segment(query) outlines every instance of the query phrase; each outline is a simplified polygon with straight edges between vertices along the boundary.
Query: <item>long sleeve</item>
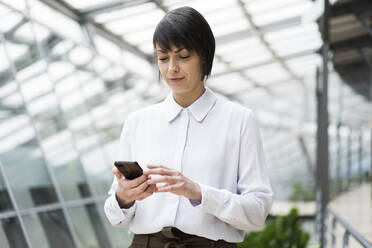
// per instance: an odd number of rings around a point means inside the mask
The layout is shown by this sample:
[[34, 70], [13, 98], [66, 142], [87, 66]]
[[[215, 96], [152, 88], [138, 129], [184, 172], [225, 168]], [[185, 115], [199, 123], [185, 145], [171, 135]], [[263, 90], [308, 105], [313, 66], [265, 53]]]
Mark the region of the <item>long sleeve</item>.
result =
[[136, 205], [136, 203], [131, 207], [127, 209], [121, 209], [119, 205], [115, 195], [115, 191], [117, 187], [117, 182], [116, 178], [115, 178], [113, 183], [109, 192], [109, 196], [106, 200], [104, 206], [105, 214], [109, 221], [113, 226], [120, 227], [128, 227], [128, 225], [135, 213]]
[[[129, 223], [134, 216], [136, 207], [136, 203], [131, 207], [127, 209], [121, 209], [116, 198], [115, 192], [118, 186], [118, 182], [115, 176], [111, 187], [108, 193], [109, 197], [105, 200], [104, 208], [106, 216], [111, 224], [118, 227], [127, 227]], [[118, 153], [115, 160], [122, 161], [131, 161], [131, 150], [130, 129], [131, 131], [130, 125], [129, 116], [123, 128], [121, 133], [119, 146]]]
[[195, 207], [201, 208], [205, 212], [213, 215], [222, 221], [240, 230], [256, 230], [262, 228], [272, 205], [273, 195], [267, 172], [263, 148], [257, 122], [252, 110], [246, 116], [243, 122], [243, 126], [241, 130], [241, 138], [239, 154], [238, 180], [237, 185], [237, 192], [235, 194], [227, 190], [216, 189], [207, 185], [201, 185], [202, 196], [202, 200], [201, 204]]

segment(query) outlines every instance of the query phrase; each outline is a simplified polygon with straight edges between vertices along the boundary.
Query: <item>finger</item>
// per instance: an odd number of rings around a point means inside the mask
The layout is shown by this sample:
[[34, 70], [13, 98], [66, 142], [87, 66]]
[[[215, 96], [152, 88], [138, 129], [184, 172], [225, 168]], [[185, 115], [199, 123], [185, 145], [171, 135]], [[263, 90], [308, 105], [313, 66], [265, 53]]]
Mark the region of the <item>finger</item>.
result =
[[142, 175], [139, 177], [131, 180], [125, 179], [125, 180], [128, 187], [128, 188], [132, 189], [130, 188], [135, 188], [137, 187], [147, 180], [147, 176], [143, 175]]
[[[166, 169], [171, 169], [162, 165], [147, 165], [146, 167], [151, 170], [152, 169], [157, 169], [161, 168]], [[146, 174], [149, 170], [147, 170], [143, 172]]]
[[169, 184], [165, 184], [161, 186], [159, 186], [155, 185], [155, 192], [159, 192], [159, 188], [163, 188], [167, 186], [169, 186]]
[[167, 168], [170, 169], [168, 167], [161, 165], [147, 165], [148, 168]]
[[147, 181], [148, 184], [165, 183], [175, 183], [178, 181], [172, 176], [160, 176], [162, 177], [152, 178], [148, 180]]
[[179, 172], [175, 170], [167, 168], [158, 168], [154, 169], [150, 169], [144, 172], [145, 175], [162, 175], [175, 176], [179, 174]]
[[146, 191], [144, 192], [139, 195], [138, 196], [138, 200], [142, 200], [148, 197], [154, 193], [150, 191]]
[[151, 192], [151, 194], [155, 192], [156, 188], [156, 185], [150, 185], [148, 189], [146, 190], [150, 192]]
[[178, 189], [178, 185], [176, 184], [172, 184], [174, 185], [165, 185], [157, 187], [156, 191], [159, 192], [172, 192]]
[[147, 185], [149, 186], [145, 189], [144, 193], [146, 193], [150, 194], [154, 193], [156, 186], [157, 185]]
[[147, 186], [144, 190], [145, 193], [151, 185], [150, 186], [147, 182]]
[[118, 180], [120, 180], [122, 176], [118, 169], [115, 167], [113, 167], [112, 172], [115, 176], [117, 179]]
[[134, 189], [135, 193], [135, 194], [139, 195], [146, 191], [146, 190], [148, 187], [149, 186], [147, 182], [146, 181], [144, 182], [140, 185]]

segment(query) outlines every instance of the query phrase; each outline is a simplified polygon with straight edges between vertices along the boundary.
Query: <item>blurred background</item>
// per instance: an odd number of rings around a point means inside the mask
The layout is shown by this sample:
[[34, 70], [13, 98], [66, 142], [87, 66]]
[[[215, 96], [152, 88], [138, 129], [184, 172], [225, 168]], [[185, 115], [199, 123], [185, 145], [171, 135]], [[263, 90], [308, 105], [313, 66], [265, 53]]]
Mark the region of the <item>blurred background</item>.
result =
[[[331, 0], [329, 14], [324, 15], [324, 1], [294, 0], [142, 0], [123, 1], [96, 0], [0, 0], [0, 247], [127, 247], [132, 237], [126, 230], [111, 227], [103, 212], [103, 204], [113, 179], [112, 169], [121, 129], [128, 114], [137, 109], [163, 100], [171, 92], [165, 83], [158, 80], [158, 73], [153, 55], [152, 36], [156, 25], [168, 10], [183, 6], [190, 6], [202, 13], [211, 26], [216, 39], [216, 54], [211, 77], [205, 84], [212, 90], [254, 110], [259, 118], [268, 167], [275, 196], [272, 216], [286, 213], [293, 206], [297, 206], [312, 235], [312, 243], [316, 244], [319, 230], [315, 227], [317, 182], [315, 173], [319, 157], [316, 152], [318, 123], [319, 87], [322, 77], [328, 79], [328, 110], [328, 169], [329, 175], [322, 179], [328, 182], [329, 199], [332, 210], [329, 221], [345, 219], [353, 230], [372, 241], [371, 173], [372, 135], [372, 0]], [[322, 70], [323, 44], [328, 46], [328, 76]], [[338, 224], [339, 232], [335, 237], [339, 245], [348, 226]], [[322, 21], [329, 20], [329, 39], [322, 35]], [[328, 245], [334, 241], [330, 235]]]

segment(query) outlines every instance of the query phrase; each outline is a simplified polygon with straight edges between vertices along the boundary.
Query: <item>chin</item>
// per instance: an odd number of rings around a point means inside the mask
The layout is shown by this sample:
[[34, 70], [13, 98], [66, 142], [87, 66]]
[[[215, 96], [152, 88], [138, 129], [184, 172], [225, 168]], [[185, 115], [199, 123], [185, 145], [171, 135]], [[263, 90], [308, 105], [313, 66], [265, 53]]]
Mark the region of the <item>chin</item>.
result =
[[177, 89], [173, 89], [171, 88], [172, 93], [175, 94], [180, 95], [185, 93], [188, 91], [185, 91]]
[[188, 92], [189, 90], [182, 85], [174, 85], [168, 84], [168, 87], [171, 89], [173, 93], [180, 94]]

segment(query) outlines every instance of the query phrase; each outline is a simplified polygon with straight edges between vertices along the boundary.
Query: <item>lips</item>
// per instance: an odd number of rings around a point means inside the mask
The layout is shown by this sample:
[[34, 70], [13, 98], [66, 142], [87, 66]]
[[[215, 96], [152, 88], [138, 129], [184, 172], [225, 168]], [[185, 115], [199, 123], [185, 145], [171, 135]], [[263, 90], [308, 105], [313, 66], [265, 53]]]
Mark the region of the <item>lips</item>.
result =
[[174, 77], [176, 78], [170, 78], [169, 77], [170, 81], [174, 82], [178, 82], [184, 79], [184, 77], [176, 77], [178, 78]]

